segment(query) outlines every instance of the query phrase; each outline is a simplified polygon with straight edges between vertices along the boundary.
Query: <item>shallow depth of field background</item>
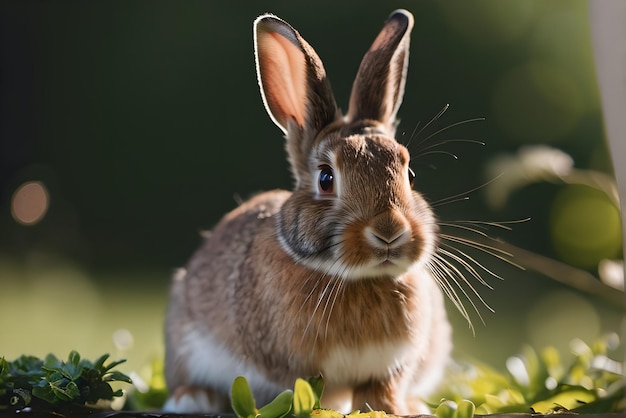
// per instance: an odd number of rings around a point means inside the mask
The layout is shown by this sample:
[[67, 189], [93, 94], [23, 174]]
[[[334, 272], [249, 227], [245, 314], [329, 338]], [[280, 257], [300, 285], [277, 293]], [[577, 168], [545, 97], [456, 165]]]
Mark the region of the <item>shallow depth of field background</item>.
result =
[[[122, 371], [138, 370], [163, 354], [162, 329], [169, 277], [174, 269], [183, 265], [200, 242], [199, 232], [210, 228], [240, 199], [262, 190], [291, 187], [280, 131], [265, 114], [255, 78], [252, 42], [252, 20], [268, 10], [292, 23], [321, 55], [340, 106], [345, 110], [352, 81], [361, 58], [392, 9], [407, 8], [415, 14], [409, 74], [397, 137], [405, 144], [418, 123], [423, 126], [447, 103], [451, 108], [410, 142], [414, 144], [451, 124], [483, 116], [486, 121], [463, 124], [433, 136], [428, 144], [464, 139], [486, 142], [486, 146], [454, 141], [420, 152], [416, 144], [412, 166], [417, 175], [416, 186], [432, 202], [474, 190], [470, 199], [436, 207], [441, 220], [530, 221], [513, 225], [513, 231], [491, 230], [492, 234], [516, 245], [596, 274], [600, 260], [621, 257], [621, 240], [618, 211], [603, 194], [588, 188], [542, 182], [514, 191], [499, 208], [488, 204], [484, 183], [495, 179], [486, 169], [497, 155], [535, 144], [546, 144], [570, 154], [577, 167], [611, 174], [610, 160], [604, 140], [585, 1], [355, 1], [282, 2], [276, 0], [261, 2], [3, 2], [0, 7], [0, 351], [8, 360], [24, 354], [65, 356], [72, 348], [91, 358], [105, 352], [129, 359]], [[473, 356], [498, 368], [524, 344], [556, 346], [565, 353], [572, 337], [590, 341], [605, 333], [619, 331], [622, 309], [531, 272], [519, 270], [480, 253], [480, 261], [503, 277], [502, 281], [484, 275], [494, 289], [477, 287], [495, 313], [482, 308], [484, 327], [474, 313], [475, 337], [458, 312], [449, 310], [455, 329], [457, 356]], [[34, 215], [15, 213], [22, 199]], [[15, 193], [29, 183], [31, 195]], [[37, 204], [46, 212], [37, 220]]]

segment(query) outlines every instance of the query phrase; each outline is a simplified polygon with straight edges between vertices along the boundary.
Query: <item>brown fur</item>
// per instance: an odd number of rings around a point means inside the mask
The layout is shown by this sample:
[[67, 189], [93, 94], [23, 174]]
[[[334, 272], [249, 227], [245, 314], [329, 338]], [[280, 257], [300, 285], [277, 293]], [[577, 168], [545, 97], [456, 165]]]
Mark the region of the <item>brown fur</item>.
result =
[[[346, 119], [338, 111], [322, 63], [308, 43], [287, 23], [269, 14], [255, 21], [255, 37], [259, 82], [267, 110], [276, 124], [287, 134], [287, 150], [296, 182], [293, 192], [275, 191], [258, 194], [225, 216], [191, 259], [186, 269], [173, 280], [166, 326], [166, 376], [174, 398], [197, 394], [199, 385], [215, 400], [228, 394], [199, 377], [187, 360], [199, 348], [188, 341], [196, 332], [208, 335], [243, 365], [251, 366], [275, 387], [290, 388], [297, 377], [323, 374], [327, 385], [326, 397], [331, 407], [347, 396], [355, 409], [366, 409], [366, 405], [400, 415], [424, 412], [422, 404], [408, 400], [414, 387], [423, 395], [432, 389], [433, 377], [440, 374], [450, 349], [450, 328], [447, 321], [441, 292], [427, 267], [436, 245], [437, 228], [433, 212], [418, 192], [412, 190], [408, 174], [409, 152], [393, 138], [396, 113], [403, 94], [412, 17], [407, 11], [394, 12], [362, 61], [354, 86]], [[322, 193], [317, 181], [321, 166], [333, 168], [333, 193]], [[357, 361], [364, 370], [351, 370], [345, 361]], [[267, 392], [256, 400], [267, 403], [275, 393]]]

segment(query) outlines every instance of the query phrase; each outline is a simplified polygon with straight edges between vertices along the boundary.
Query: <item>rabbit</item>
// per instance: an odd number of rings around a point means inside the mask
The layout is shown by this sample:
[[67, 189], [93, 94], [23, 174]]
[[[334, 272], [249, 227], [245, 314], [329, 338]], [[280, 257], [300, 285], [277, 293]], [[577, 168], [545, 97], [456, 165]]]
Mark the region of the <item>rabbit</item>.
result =
[[395, 139], [396, 115], [404, 93], [413, 17], [407, 10], [393, 11], [362, 60], [353, 85], [346, 116], [339, 110], [319, 56], [290, 24], [271, 14], [260, 15], [253, 24], [257, 76], [263, 102], [272, 121], [282, 130], [295, 183], [292, 191], [275, 190], [258, 194], [224, 216], [205, 239], [203, 244], [173, 279], [166, 319], [166, 379], [170, 394], [164, 411], [218, 413], [231, 410], [229, 396], [232, 381], [239, 375], [247, 377], [259, 406], [267, 403], [301, 377], [321, 375], [326, 383], [321, 405], [344, 413], [371, 408], [397, 414], [429, 413], [421, 399], [432, 391], [442, 375], [451, 350], [451, 330], [444, 307], [444, 296], [429, 265], [438, 243], [436, 217], [423, 196], [412, 188], [416, 176], [409, 167], [409, 151]]

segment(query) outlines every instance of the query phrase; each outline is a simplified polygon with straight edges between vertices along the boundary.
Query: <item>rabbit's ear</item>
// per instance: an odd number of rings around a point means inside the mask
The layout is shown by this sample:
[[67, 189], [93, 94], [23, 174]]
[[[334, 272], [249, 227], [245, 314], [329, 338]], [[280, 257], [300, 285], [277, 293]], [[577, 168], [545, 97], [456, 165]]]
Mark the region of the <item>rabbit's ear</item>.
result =
[[297, 129], [302, 133], [304, 129], [311, 130], [315, 133], [339, 117], [336, 103], [320, 59], [312, 48], [300, 35], [297, 31], [286, 22], [271, 14], [265, 14], [256, 19], [254, 25], [255, 56], [258, 80], [266, 109], [274, 122], [286, 134], [292, 134], [291, 129]]
[[391, 133], [395, 132], [395, 118], [403, 97], [408, 63], [410, 36], [414, 20], [412, 14], [405, 10], [397, 10], [390, 15], [383, 28], [365, 55], [361, 63], [352, 89], [347, 120], [352, 123], [364, 120], [369, 120], [381, 122], [389, 129]]

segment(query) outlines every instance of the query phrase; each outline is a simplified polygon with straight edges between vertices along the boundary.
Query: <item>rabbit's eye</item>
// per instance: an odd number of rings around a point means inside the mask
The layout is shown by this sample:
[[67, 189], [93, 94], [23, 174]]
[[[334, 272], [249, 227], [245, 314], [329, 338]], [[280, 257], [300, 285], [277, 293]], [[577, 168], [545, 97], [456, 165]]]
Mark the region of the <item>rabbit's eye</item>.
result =
[[319, 190], [320, 194], [333, 194], [333, 186], [334, 176], [333, 171], [331, 167], [327, 165], [322, 165], [324, 166], [320, 166], [319, 183], [318, 181]]
[[414, 185], [414, 181], [416, 176], [414, 172], [410, 167], [408, 170], [408, 176], [411, 187], [415, 186]]

